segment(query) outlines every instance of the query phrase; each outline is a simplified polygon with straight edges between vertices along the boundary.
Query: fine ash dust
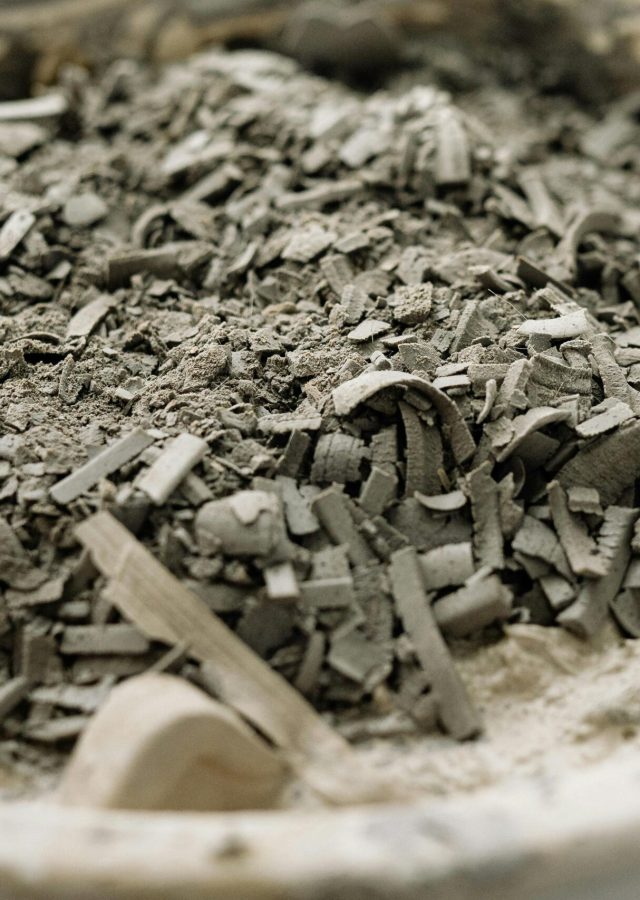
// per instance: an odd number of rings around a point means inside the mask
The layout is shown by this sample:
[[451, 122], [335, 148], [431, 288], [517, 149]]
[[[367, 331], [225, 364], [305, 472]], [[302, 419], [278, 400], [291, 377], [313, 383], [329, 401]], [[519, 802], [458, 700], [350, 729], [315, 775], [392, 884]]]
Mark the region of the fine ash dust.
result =
[[635, 688], [640, 671], [640, 645], [622, 639], [610, 628], [589, 646], [561, 631], [528, 626], [514, 626], [507, 628], [508, 640], [474, 649], [457, 658], [458, 666], [483, 714], [486, 735], [477, 741], [455, 744], [445, 738], [371, 740], [361, 751], [366, 759], [384, 769], [395, 767], [399, 777], [409, 775], [419, 795], [438, 796], [469, 793], [502, 781], [527, 777], [550, 781], [560, 780], [563, 774], [640, 749], [640, 705]]

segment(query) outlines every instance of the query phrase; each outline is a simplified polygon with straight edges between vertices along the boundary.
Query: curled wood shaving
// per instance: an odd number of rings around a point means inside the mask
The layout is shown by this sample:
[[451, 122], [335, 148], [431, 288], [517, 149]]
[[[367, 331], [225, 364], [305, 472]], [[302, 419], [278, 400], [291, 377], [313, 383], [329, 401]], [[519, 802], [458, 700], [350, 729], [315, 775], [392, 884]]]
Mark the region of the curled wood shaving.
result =
[[336, 412], [340, 416], [348, 415], [360, 404], [381, 391], [391, 387], [412, 388], [425, 396], [431, 401], [441, 417], [449, 438], [456, 461], [461, 464], [468, 460], [475, 451], [475, 444], [468, 427], [454, 402], [443, 392], [433, 387], [431, 383], [417, 376], [397, 371], [380, 371], [378, 372], [367, 372], [335, 388], [332, 395]]
[[498, 394], [498, 388], [496, 379], [490, 378], [486, 383], [485, 401], [482, 409], [478, 415], [476, 421], [478, 425], [483, 424], [490, 415]]

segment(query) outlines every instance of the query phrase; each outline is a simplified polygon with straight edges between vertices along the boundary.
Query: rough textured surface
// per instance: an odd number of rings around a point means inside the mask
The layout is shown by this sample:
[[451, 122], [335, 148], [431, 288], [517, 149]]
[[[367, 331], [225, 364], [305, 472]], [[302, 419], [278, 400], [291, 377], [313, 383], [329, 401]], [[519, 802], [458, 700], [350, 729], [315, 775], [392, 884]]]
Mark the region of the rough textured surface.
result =
[[[597, 111], [560, 97], [504, 89], [504, 68], [487, 65], [471, 78], [463, 56], [424, 58], [368, 96], [301, 70], [290, 60], [267, 52], [212, 52], [159, 72], [119, 62], [93, 82], [71, 70], [52, 99], [29, 105], [18, 124], [1, 104], [0, 335], [0, 680], [7, 687], [0, 750], [16, 773], [53, 771], [115, 682], [163, 666], [217, 694], [216, 679], [174, 634], [141, 634], [120, 619], [113, 592], [126, 574], [126, 558], [98, 571], [77, 541], [78, 527], [94, 513], [109, 510], [160, 564], [156, 579], [177, 578], [261, 657], [353, 742], [384, 735], [451, 748], [444, 736], [422, 737], [447, 720], [434, 675], [421, 662], [421, 640], [392, 601], [392, 561], [418, 555], [436, 570], [441, 547], [471, 547], [464, 579], [429, 578], [412, 592], [417, 621], [454, 609], [438, 658], [501, 747], [492, 692], [522, 666], [537, 684], [539, 657], [518, 656], [523, 639], [548, 625], [540, 646], [577, 647], [562, 625], [598, 642], [611, 608], [626, 635], [639, 588], [625, 574], [638, 549], [629, 542], [637, 515], [637, 390], [640, 379], [636, 99]], [[595, 561], [589, 567], [564, 545], [578, 534]], [[567, 498], [564, 518], [546, 486], [556, 478]], [[483, 778], [478, 760], [488, 744], [460, 748]], [[601, 657], [617, 661], [635, 650], [613, 644]], [[477, 584], [483, 588], [481, 608], [471, 600]], [[494, 660], [485, 684], [481, 661]]]

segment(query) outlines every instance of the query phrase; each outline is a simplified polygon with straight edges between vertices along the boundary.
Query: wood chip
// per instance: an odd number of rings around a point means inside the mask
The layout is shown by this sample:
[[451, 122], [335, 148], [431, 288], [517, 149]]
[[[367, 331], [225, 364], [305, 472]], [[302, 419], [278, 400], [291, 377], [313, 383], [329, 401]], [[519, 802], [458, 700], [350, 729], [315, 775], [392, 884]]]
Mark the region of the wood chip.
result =
[[368, 296], [363, 289], [354, 284], [347, 284], [341, 293], [341, 306], [344, 310], [344, 321], [348, 324], [356, 324], [361, 320], [364, 315], [368, 305]]
[[36, 221], [36, 217], [28, 210], [17, 210], [10, 215], [0, 230], [0, 262], [5, 261], [10, 257], [13, 252], [31, 230]]
[[323, 423], [320, 413], [312, 408], [307, 410], [300, 410], [293, 413], [277, 413], [261, 416], [258, 421], [258, 426], [260, 430], [268, 434], [284, 434], [302, 431], [318, 431]]
[[366, 541], [358, 530], [351, 514], [345, 495], [337, 487], [331, 487], [317, 495], [312, 501], [311, 508], [332, 540], [337, 545], [346, 544], [349, 557], [354, 566], [366, 565], [374, 559], [374, 555]]
[[24, 700], [27, 696], [31, 687], [29, 680], [23, 676], [17, 676], [8, 680], [4, 684], [0, 685], [0, 724], [14, 710], [16, 706]]
[[581, 211], [573, 219], [556, 249], [554, 256], [562, 270], [570, 275], [574, 273], [576, 265], [576, 257], [579, 246], [585, 236], [590, 233], [597, 232], [616, 232], [620, 226], [620, 217], [618, 213], [607, 209], [594, 209], [587, 211]]
[[421, 420], [413, 406], [402, 401], [399, 405], [405, 432], [406, 454], [405, 496], [410, 497], [417, 491], [421, 492], [432, 493], [437, 490], [441, 483], [438, 473], [443, 467], [443, 455], [440, 435], [433, 427], [429, 428]]
[[481, 721], [454, 666], [452, 659], [435, 621], [433, 612], [423, 586], [419, 562], [414, 548], [407, 548], [393, 553], [389, 570], [391, 586], [398, 613], [414, 646], [416, 654], [425, 672], [438, 701], [438, 716], [444, 727], [454, 738], [462, 740], [475, 736], [481, 731]]
[[538, 582], [550, 606], [554, 611], [559, 612], [565, 609], [574, 601], [576, 593], [574, 585], [558, 574], [553, 572], [540, 576]]
[[570, 509], [565, 492], [558, 482], [553, 481], [548, 488], [548, 494], [553, 522], [559, 539], [574, 574], [579, 576], [594, 577], [600, 577], [605, 574], [605, 565], [603, 560], [599, 555], [596, 543], [590, 535], [585, 525]]
[[525, 515], [522, 525], [512, 540], [512, 548], [535, 557], [554, 567], [559, 573], [570, 580], [572, 576], [564, 551], [553, 530], [542, 522], [530, 515]]
[[29, 740], [49, 744], [71, 741], [78, 737], [86, 727], [90, 717], [82, 715], [74, 716], [66, 716], [49, 720], [41, 723], [28, 723], [24, 731], [25, 735]]
[[581, 408], [589, 409], [591, 402], [592, 384], [592, 368], [585, 363], [581, 366], [573, 365], [566, 365], [561, 357], [550, 351], [536, 354], [530, 361], [530, 375], [527, 385], [527, 396], [531, 405], [535, 407], [556, 404], [563, 396], [578, 394], [582, 400]]
[[498, 387], [496, 379], [490, 379], [486, 382], [485, 395], [485, 401], [483, 406], [476, 419], [476, 424], [481, 425], [488, 419], [492, 411], [498, 395]]
[[315, 692], [325, 656], [326, 636], [320, 631], [314, 631], [310, 637], [294, 683], [295, 687], [302, 694], [307, 696]]
[[316, 515], [312, 512], [309, 500], [301, 492], [293, 478], [277, 475], [276, 483], [280, 489], [287, 525], [291, 534], [299, 537], [317, 532], [320, 528], [320, 523]]
[[346, 678], [359, 684], [367, 691], [373, 690], [380, 682], [384, 681], [389, 672], [388, 655], [386, 648], [367, 640], [365, 636], [353, 629], [347, 634], [336, 636], [332, 639], [327, 661], [330, 666]]
[[310, 189], [283, 194], [275, 199], [275, 206], [282, 211], [289, 211], [299, 209], [309, 209], [316, 208], [320, 209], [328, 205], [344, 201], [363, 192], [363, 183], [357, 179], [342, 179], [337, 181], [314, 185]]
[[472, 515], [474, 524], [474, 546], [475, 556], [480, 565], [495, 569], [501, 569], [504, 565], [504, 539], [500, 517], [500, 495], [498, 486], [491, 476], [491, 464], [485, 463], [468, 474], [466, 484], [471, 504]]
[[359, 504], [366, 514], [370, 516], [381, 515], [396, 496], [398, 480], [396, 475], [376, 466], [372, 466], [369, 476], [363, 484], [359, 499]]
[[[634, 534], [632, 540], [632, 549], [633, 553], [637, 555], [640, 554], [640, 522], [636, 522], [636, 525], [634, 529]], [[640, 587], [640, 583], [638, 586]]]
[[467, 498], [465, 494], [461, 489], [444, 494], [427, 496], [417, 491], [414, 495], [421, 505], [430, 510], [441, 513], [451, 513], [463, 508], [467, 502]]
[[[320, 263], [321, 270], [329, 285], [337, 296], [341, 296], [347, 286], [353, 283], [354, 279], [354, 273], [349, 260], [345, 255], [339, 254], [327, 254], [321, 258]], [[355, 286], [359, 288], [360, 284]]]
[[616, 398], [629, 406], [635, 415], [640, 415], [640, 393], [629, 385], [624, 372], [615, 359], [613, 342], [607, 334], [596, 334], [591, 339], [593, 353], [603, 385], [606, 398]]
[[208, 501], [213, 499], [212, 492], [206, 482], [194, 473], [190, 472], [185, 477], [180, 485], [180, 490], [182, 494], [194, 507], [198, 507]]
[[351, 608], [355, 600], [353, 580], [349, 574], [344, 576], [324, 577], [310, 579], [301, 583], [300, 587], [302, 596], [309, 610]]
[[22, 590], [8, 589], [5, 593], [5, 598], [7, 605], [11, 610], [15, 611], [22, 608], [27, 608], [56, 602], [61, 599], [65, 587], [66, 576], [62, 575], [57, 578], [46, 581], [33, 590]]
[[477, 573], [482, 576], [470, 579], [468, 584], [436, 601], [433, 606], [433, 615], [438, 626], [444, 635], [454, 638], [465, 638], [496, 622], [505, 620], [512, 611], [513, 596], [510, 590], [503, 585], [500, 576]]
[[311, 437], [296, 428], [291, 433], [285, 449], [277, 464], [277, 471], [280, 476], [294, 478], [298, 475], [307, 452], [311, 444]]
[[316, 551], [313, 555], [312, 560], [312, 576], [316, 579], [321, 579], [337, 577], [343, 577], [352, 579], [352, 571], [350, 567], [348, 552], [348, 548], [345, 544], [344, 545], [328, 546]]
[[518, 179], [519, 183], [526, 196], [534, 218], [535, 227], [545, 228], [561, 238], [564, 228], [563, 215], [552, 198], [543, 177], [532, 167], [527, 167], [520, 172]]
[[395, 424], [382, 429], [372, 436], [370, 451], [372, 465], [375, 465], [392, 474], [396, 474], [396, 466], [398, 458], [398, 444], [397, 429]]
[[0, 122], [0, 153], [13, 158], [18, 159], [38, 147], [46, 143], [50, 136], [48, 129], [34, 122]]
[[276, 493], [255, 490], [239, 492], [221, 500], [210, 501], [200, 508], [195, 519], [195, 532], [201, 551], [206, 554], [221, 552], [231, 556], [248, 556], [263, 557], [272, 562], [283, 561], [290, 555], [281, 501]]
[[582, 638], [590, 638], [595, 636], [605, 624], [609, 605], [614, 600], [622, 585], [630, 559], [630, 542], [633, 531], [633, 527], [639, 511], [610, 505], [606, 511], [599, 543], [600, 551], [606, 559], [607, 573], [600, 578], [586, 582], [579, 591], [577, 598], [558, 618], [558, 622], [568, 630]]
[[634, 412], [627, 404], [614, 398], [609, 398], [591, 409], [593, 415], [576, 426], [576, 433], [582, 438], [593, 438], [613, 430], [625, 422], [634, 417]]
[[172, 440], [162, 452], [149, 469], [145, 471], [137, 482], [137, 487], [150, 498], [153, 503], [157, 506], [164, 504], [194, 466], [201, 461], [208, 449], [208, 443], [201, 438], [187, 433], [182, 433]]
[[64, 114], [68, 108], [68, 98], [63, 92], [52, 92], [39, 96], [19, 100], [0, 102], [0, 122], [14, 122], [56, 118]]
[[277, 601], [297, 599], [300, 595], [300, 590], [293, 566], [289, 561], [266, 567], [264, 571], [265, 584], [269, 598]]
[[154, 441], [153, 437], [142, 429], [138, 428], [116, 441], [97, 454], [85, 464], [70, 475], [58, 482], [50, 491], [50, 495], [55, 502], [61, 504], [67, 504], [95, 485], [99, 480], [116, 471], [122, 466], [133, 459]]
[[365, 453], [365, 447], [362, 439], [340, 432], [322, 435], [317, 442], [310, 476], [313, 483], [319, 484], [331, 482], [344, 484], [361, 480], [361, 468]]
[[66, 338], [85, 337], [92, 333], [97, 326], [109, 313], [113, 309], [117, 306], [119, 301], [116, 297], [104, 293], [83, 306], [76, 312], [67, 325]]
[[424, 587], [429, 591], [439, 590], [445, 587], [457, 586], [462, 584], [474, 574], [474, 564], [472, 546], [468, 541], [455, 544], [445, 544], [419, 555]]
[[349, 340], [358, 343], [369, 341], [385, 333], [390, 330], [391, 326], [386, 322], [374, 319], [366, 319], [360, 323], [357, 327], [349, 332], [347, 336]]
[[318, 225], [310, 225], [293, 234], [290, 240], [281, 253], [283, 259], [302, 263], [306, 263], [318, 256], [334, 242], [336, 234]]
[[53, 634], [40, 634], [33, 628], [25, 627], [22, 632], [16, 655], [20, 674], [25, 676], [31, 684], [43, 683], [48, 684], [59, 681], [62, 677], [62, 666], [57, 653], [57, 644]]
[[525, 284], [535, 288], [541, 289], [550, 284], [562, 291], [568, 296], [574, 296], [575, 292], [573, 288], [564, 282], [553, 277], [551, 273], [542, 268], [530, 259], [523, 257], [518, 257], [517, 262], [517, 275]]
[[556, 318], [544, 319], [531, 319], [524, 322], [518, 327], [518, 333], [522, 335], [543, 335], [555, 340], [568, 339], [589, 333], [592, 329], [585, 311], [581, 309]]
[[471, 382], [468, 376], [464, 374], [452, 375], [434, 378], [433, 383], [434, 388], [444, 391], [454, 391], [458, 392], [465, 391], [471, 386]]
[[569, 488], [567, 492], [568, 506], [570, 511], [577, 513], [581, 513], [595, 515], [602, 515], [602, 510], [598, 489], [575, 486]]
[[521, 359], [510, 364], [493, 406], [492, 413], [492, 418], [497, 418], [503, 414], [508, 414], [515, 410], [525, 409], [529, 404], [525, 393], [531, 374], [532, 363], [526, 359]]
[[566, 410], [556, 409], [549, 407], [539, 407], [514, 418], [511, 423], [513, 437], [508, 443], [496, 456], [497, 462], [504, 462], [507, 458], [516, 453], [528, 437], [546, 427], [557, 422], [565, 421], [569, 418], [569, 414]]
[[476, 340], [482, 337], [486, 337], [488, 327], [488, 323], [483, 317], [481, 311], [480, 302], [475, 300], [468, 300], [465, 304], [459, 316], [450, 349], [452, 353], [457, 353], [473, 344]]
[[115, 290], [126, 285], [133, 275], [143, 272], [150, 272], [158, 278], [177, 278], [180, 273], [177, 251], [171, 247], [146, 250], [133, 250], [128, 252], [112, 254], [107, 260], [106, 277], [107, 286], [111, 290]]
[[469, 143], [465, 128], [461, 121], [457, 117], [450, 115], [443, 115], [440, 119], [436, 132], [436, 147], [435, 180], [439, 186], [446, 187], [465, 184], [471, 179], [471, 164]]
[[72, 196], [68, 199], [63, 207], [62, 216], [67, 225], [74, 227], [87, 227], [105, 218], [109, 211], [105, 202], [96, 194], [92, 192], [86, 192]]
[[616, 502], [621, 496], [624, 490], [633, 484], [640, 476], [640, 423], [633, 423], [599, 439], [585, 446], [568, 462], [559, 471], [557, 479], [566, 490], [575, 487], [593, 488], [597, 489], [602, 504], [607, 506]]
[[355, 131], [341, 147], [339, 153], [339, 157], [342, 162], [350, 168], [354, 169], [359, 168], [378, 152], [381, 143], [385, 138], [374, 128], [370, 128], [365, 126]]
[[31, 691], [29, 698], [31, 702], [47, 704], [63, 709], [76, 710], [86, 713], [94, 713], [106, 699], [112, 687], [112, 680], [106, 679], [95, 685], [85, 686], [64, 683], [48, 686], [41, 686]]
[[637, 590], [625, 590], [618, 593], [610, 602], [610, 607], [615, 619], [625, 634], [636, 639], [640, 637], [640, 594]]
[[149, 649], [149, 641], [135, 628], [126, 624], [106, 625], [66, 626], [60, 648], [61, 654], [76, 655], [145, 655]]

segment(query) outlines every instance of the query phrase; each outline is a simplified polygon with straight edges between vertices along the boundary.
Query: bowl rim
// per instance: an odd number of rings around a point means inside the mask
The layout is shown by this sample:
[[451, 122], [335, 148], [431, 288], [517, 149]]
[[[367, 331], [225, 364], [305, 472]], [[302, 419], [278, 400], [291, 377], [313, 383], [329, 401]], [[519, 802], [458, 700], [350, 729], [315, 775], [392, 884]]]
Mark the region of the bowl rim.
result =
[[61, 807], [51, 800], [0, 804], [0, 897], [57, 900], [72, 898], [186, 900], [205, 897], [217, 900], [345, 900], [368, 897], [372, 900], [423, 900], [429, 898], [476, 900], [489, 896], [503, 900], [636, 900], [640, 893], [640, 755], [631, 753], [580, 771], [504, 782], [470, 795], [411, 803], [330, 810], [226, 813], [150, 813]]

